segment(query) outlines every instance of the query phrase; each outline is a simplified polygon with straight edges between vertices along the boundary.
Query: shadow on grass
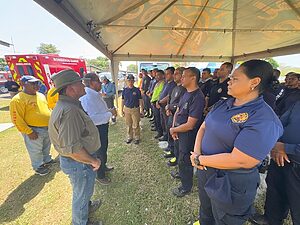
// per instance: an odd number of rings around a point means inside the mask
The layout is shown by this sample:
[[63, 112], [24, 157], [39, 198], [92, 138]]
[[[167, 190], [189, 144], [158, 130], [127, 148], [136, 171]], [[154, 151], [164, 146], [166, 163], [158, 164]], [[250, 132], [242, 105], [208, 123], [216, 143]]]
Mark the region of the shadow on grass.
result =
[[9, 195], [4, 202], [0, 207], [0, 224], [7, 222], [13, 221], [23, 214], [25, 210], [24, 205], [29, 202], [38, 195], [40, 191], [44, 188], [45, 184], [51, 181], [54, 177], [57, 172], [61, 170], [59, 164], [56, 164], [51, 167], [51, 172], [45, 176], [33, 175], [26, 180], [21, 184], [11, 193]]
[[1, 108], [0, 107], [0, 111], [9, 111], [9, 106], [6, 106]]

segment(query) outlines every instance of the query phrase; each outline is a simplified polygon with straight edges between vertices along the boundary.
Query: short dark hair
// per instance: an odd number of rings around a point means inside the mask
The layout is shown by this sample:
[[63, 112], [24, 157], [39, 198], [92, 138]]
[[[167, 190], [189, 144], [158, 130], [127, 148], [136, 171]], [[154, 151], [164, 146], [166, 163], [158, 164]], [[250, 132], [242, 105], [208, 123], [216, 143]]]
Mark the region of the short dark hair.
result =
[[99, 79], [98, 75], [96, 73], [92, 72], [91, 73], [87, 73], [84, 77], [90, 79], [88, 80], [84, 80], [84, 83], [86, 87], [90, 87], [90, 82], [93, 81], [97, 81], [97, 79]]
[[273, 68], [271, 64], [266, 61], [257, 59], [253, 59], [255, 60], [250, 60], [243, 63], [240, 66], [245, 74], [249, 79], [252, 79], [258, 77], [262, 80], [258, 86], [259, 93], [262, 93], [269, 85], [273, 78]]
[[166, 73], [162, 70], [157, 70], [157, 73], [160, 73], [164, 75]]
[[173, 75], [175, 71], [175, 69], [172, 65], [171, 67], [167, 67], [166, 69], [167, 70], [165, 71], [170, 70]]
[[285, 75], [288, 76], [293, 76], [298, 78], [296, 79], [300, 79], [300, 74], [295, 72], [289, 72]]
[[198, 85], [200, 78], [200, 70], [198, 68], [194, 67], [190, 67], [186, 68], [186, 70], [190, 70], [193, 75], [196, 76], [196, 82]]
[[175, 69], [178, 70], [181, 75], [184, 73], [182, 72], [186, 69], [183, 67], [179, 67]]
[[210, 74], [211, 73], [211, 69], [209, 68], [205, 68], [204, 67], [203, 72], [206, 71]]
[[231, 70], [230, 71], [230, 74], [232, 72], [233, 68], [233, 64], [230, 62], [225, 62], [221, 65], [225, 65], [227, 69]]

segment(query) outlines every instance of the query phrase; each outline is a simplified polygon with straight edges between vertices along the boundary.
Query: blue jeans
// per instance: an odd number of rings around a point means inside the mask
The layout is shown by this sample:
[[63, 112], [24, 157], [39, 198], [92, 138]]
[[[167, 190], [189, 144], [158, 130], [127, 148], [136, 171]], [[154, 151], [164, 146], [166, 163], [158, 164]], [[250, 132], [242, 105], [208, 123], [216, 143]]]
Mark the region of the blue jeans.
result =
[[26, 134], [22, 134], [24, 138], [25, 144], [31, 160], [31, 164], [34, 170], [38, 169], [41, 166], [45, 163], [47, 163], [51, 161], [50, 149], [51, 145], [50, 139], [48, 133], [48, 128], [46, 127], [31, 127], [32, 130], [38, 133], [38, 138], [35, 140], [31, 140]]
[[86, 225], [88, 221], [89, 207], [89, 202], [93, 194], [96, 175], [91, 166], [83, 163], [78, 162], [70, 158], [66, 157], [60, 156], [60, 166], [62, 171], [69, 177], [72, 187], [73, 192], [72, 205], [72, 225]]

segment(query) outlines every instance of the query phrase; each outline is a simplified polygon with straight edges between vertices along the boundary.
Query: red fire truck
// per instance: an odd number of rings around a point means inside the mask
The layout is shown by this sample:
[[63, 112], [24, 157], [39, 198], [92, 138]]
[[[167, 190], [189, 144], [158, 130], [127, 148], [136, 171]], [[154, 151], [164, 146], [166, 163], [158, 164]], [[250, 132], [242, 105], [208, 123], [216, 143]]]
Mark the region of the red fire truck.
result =
[[5, 55], [5, 59], [12, 74], [13, 78], [18, 83], [21, 76], [26, 75], [32, 75], [36, 77], [42, 81], [47, 87], [49, 89], [51, 85], [50, 78], [51, 75], [65, 69], [72, 69], [77, 72], [81, 77], [86, 71], [86, 67], [85, 60], [83, 59], [74, 58], [62, 57], [56, 54], [24, 54], [20, 55]]

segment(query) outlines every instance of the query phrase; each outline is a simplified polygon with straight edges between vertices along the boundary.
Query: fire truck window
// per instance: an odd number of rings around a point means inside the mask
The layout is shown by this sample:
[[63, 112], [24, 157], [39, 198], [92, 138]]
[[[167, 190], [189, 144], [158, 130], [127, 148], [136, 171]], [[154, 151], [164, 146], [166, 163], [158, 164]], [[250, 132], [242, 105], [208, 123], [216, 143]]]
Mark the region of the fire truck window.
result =
[[30, 75], [34, 76], [34, 72], [31, 66], [29, 65], [26, 66], [29, 76]]
[[19, 72], [22, 77], [23, 75], [24, 77], [25, 73], [23, 66], [19, 66], [21, 65], [17, 66]]

